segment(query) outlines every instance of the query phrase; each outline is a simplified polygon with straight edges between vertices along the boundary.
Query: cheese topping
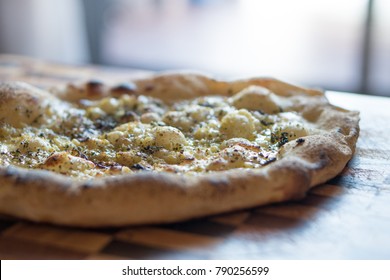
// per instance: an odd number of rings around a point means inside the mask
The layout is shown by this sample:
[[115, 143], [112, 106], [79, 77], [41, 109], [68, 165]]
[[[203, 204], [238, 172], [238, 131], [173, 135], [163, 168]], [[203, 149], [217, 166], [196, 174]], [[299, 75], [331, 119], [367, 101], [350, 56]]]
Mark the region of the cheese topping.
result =
[[[289, 141], [305, 136], [312, 127], [298, 112], [284, 112], [280, 106], [284, 101], [268, 90], [260, 87], [249, 87], [231, 97], [209, 96], [167, 104], [156, 98], [124, 94], [118, 98], [108, 97], [98, 100], [81, 100], [71, 103], [54, 98], [48, 102], [44, 97], [28, 103], [21, 101], [0, 103], [0, 131], [0, 165], [5, 166], [11, 165], [31, 169], [43, 169], [81, 179], [124, 174], [146, 170], [152, 172], [168, 172], [192, 174], [225, 170], [236, 168], [258, 168], [275, 160], [280, 147]], [[16, 117], [10, 118], [12, 111]]]

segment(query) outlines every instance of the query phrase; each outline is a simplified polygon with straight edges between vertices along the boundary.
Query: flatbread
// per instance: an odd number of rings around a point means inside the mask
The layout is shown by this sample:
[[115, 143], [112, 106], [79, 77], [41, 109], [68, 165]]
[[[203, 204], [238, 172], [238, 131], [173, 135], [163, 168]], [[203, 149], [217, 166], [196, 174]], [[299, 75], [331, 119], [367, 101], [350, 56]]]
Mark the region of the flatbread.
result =
[[[34, 221], [72, 226], [89, 227], [117, 226], [173, 222], [284, 201], [302, 199], [311, 187], [323, 183], [339, 174], [353, 155], [359, 132], [359, 113], [330, 105], [322, 91], [294, 86], [274, 79], [260, 78], [232, 81], [217, 80], [201, 74], [171, 73], [150, 76], [120, 84], [92, 81], [60, 86], [49, 90], [42, 90], [21, 82], [5, 82], [0, 85], [0, 213]], [[204, 110], [206, 117], [188, 127], [178, 123], [182, 120], [180, 110], [193, 114], [189, 119], [201, 118], [197, 108]], [[134, 100], [147, 104], [153, 100], [153, 106], [143, 106], [142, 116], [139, 108], [114, 107]], [[166, 115], [173, 109], [178, 116], [172, 124]], [[114, 141], [120, 139], [120, 150], [116, 151]], [[61, 133], [60, 128], [69, 134], [60, 137], [54, 136]], [[204, 145], [200, 153], [196, 154], [197, 145]], [[90, 139], [100, 137], [100, 146]], [[216, 130], [211, 134], [203, 134], [211, 130], [211, 123]], [[84, 116], [90, 116], [87, 124]], [[128, 161], [123, 160], [124, 155], [129, 157]], [[89, 145], [91, 150], [82, 150]], [[200, 130], [205, 124], [207, 129]], [[239, 164], [234, 159], [237, 155]]]

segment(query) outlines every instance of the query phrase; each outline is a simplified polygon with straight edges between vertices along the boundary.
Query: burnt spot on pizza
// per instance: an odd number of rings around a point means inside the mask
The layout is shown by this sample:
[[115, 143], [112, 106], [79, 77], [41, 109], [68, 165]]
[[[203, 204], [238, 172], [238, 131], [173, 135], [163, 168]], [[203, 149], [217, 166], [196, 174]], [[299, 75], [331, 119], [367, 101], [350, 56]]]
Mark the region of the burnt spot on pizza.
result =
[[105, 87], [102, 81], [96, 80], [89, 80], [85, 85], [85, 89], [87, 93], [87, 96], [93, 98], [102, 96], [104, 93]]
[[91, 79], [93, 80], [89, 80], [86, 84], [86, 87], [90, 89], [99, 88], [104, 85], [102, 81], [95, 79]]
[[297, 145], [300, 145], [304, 143], [305, 141], [306, 140], [302, 138], [298, 138], [296, 141]]
[[137, 91], [137, 87], [134, 83], [126, 82], [127, 83], [122, 83], [111, 88], [110, 93], [115, 96], [118, 96], [124, 94], [135, 94]]

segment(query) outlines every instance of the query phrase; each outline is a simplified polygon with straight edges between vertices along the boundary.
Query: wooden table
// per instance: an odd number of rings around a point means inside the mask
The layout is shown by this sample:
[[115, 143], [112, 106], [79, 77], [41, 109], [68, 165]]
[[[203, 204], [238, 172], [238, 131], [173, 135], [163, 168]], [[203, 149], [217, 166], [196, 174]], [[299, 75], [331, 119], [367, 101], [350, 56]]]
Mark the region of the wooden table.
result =
[[[335, 104], [361, 112], [361, 132], [355, 156], [341, 174], [327, 183], [314, 188], [303, 201], [285, 203], [252, 209], [185, 222], [159, 226], [145, 226], [101, 229], [95, 230], [60, 227], [40, 224], [17, 220], [7, 217], [0, 217], [0, 259], [7, 259], [390, 259], [390, 98], [368, 96], [336, 92], [327, 92], [329, 99]], [[42, 87], [90, 77], [125, 79], [144, 72], [133, 70], [106, 68], [57, 65], [20, 57], [0, 55], [0, 80], [23, 80]]]

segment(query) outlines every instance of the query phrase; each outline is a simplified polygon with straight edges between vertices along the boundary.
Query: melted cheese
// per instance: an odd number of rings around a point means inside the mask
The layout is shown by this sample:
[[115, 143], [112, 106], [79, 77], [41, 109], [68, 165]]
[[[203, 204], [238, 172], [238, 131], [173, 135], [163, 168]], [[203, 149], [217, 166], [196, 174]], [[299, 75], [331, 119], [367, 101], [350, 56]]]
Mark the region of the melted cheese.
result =
[[[147, 170], [154, 172], [169, 172], [193, 174], [239, 168], [258, 168], [275, 160], [278, 150], [288, 141], [307, 135], [311, 127], [297, 112], [281, 112], [278, 99], [273, 93], [258, 87], [251, 87], [231, 97], [208, 96], [167, 105], [160, 100], [151, 97], [123, 95], [117, 98], [109, 97], [94, 101], [86, 100], [70, 103], [56, 99], [48, 104], [43, 97], [40, 103], [38, 98], [29, 103], [30, 116], [24, 114], [18, 119], [3, 118], [0, 122], [0, 164], [4, 166], [11, 165], [32, 169], [43, 169], [81, 179], [103, 176], [110, 176]], [[44, 121], [34, 121], [38, 116]]]

